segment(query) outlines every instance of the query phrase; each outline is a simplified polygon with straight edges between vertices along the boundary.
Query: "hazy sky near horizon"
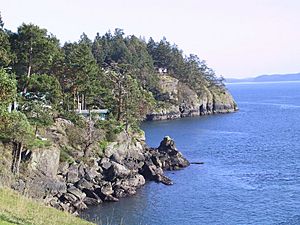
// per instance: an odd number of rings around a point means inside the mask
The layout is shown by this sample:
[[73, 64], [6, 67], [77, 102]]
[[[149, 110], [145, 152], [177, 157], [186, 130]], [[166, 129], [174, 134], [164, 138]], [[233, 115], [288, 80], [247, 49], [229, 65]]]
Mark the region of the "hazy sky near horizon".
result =
[[95, 0], [0, 0], [0, 9], [6, 28], [15, 31], [20, 24], [30, 22], [45, 28], [59, 38], [62, 43], [66, 41], [77, 41], [84, 31], [92, 40], [98, 31], [101, 35], [109, 30], [113, 31], [116, 27], [124, 29], [126, 35], [132, 34], [147, 38], [152, 37], [157, 41], [165, 36], [170, 43], [176, 43], [186, 54], [195, 53], [202, 59], [207, 61], [208, 65], [214, 69], [218, 75], [222, 75], [226, 77], [247, 77], [265, 74], [288, 73], [300, 72], [300, 0], [151, 0], [113, 0], [109, 1]]

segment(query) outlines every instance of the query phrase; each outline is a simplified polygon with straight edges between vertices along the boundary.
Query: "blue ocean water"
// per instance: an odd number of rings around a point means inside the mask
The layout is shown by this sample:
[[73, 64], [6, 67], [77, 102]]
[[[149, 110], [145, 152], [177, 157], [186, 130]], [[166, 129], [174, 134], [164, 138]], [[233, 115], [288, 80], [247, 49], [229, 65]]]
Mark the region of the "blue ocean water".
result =
[[158, 146], [163, 136], [170, 135], [175, 141], [177, 146], [190, 161], [204, 161], [204, 165], [193, 165], [183, 170], [167, 173], [174, 181], [174, 186], [166, 186], [152, 182], [145, 185], [135, 196], [123, 199], [116, 203], [107, 203], [88, 209], [82, 216], [100, 224], [120, 224], [133, 225], [137, 224], [160, 225], [168, 224], [175, 225], [202, 224], [275, 224], [285, 225], [300, 224], [300, 83], [256, 83], [254, 84], [233, 84], [227, 86], [238, 103], [240, 111], [236, 113], [183, 119], [179, 120], [144, 123], [142, 127], [146, 134], [147, 141], [150, 146]]

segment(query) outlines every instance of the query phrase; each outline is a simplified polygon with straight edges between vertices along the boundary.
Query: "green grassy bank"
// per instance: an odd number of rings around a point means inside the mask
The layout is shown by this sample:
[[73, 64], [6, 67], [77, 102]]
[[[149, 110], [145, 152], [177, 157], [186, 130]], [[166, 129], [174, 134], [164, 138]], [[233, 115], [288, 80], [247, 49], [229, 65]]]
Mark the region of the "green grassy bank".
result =
[[93, 225], [93, 223], [88, 222], [81, 219], [65, 212], [60, 211], [50, 207], [45, 206], [33, 200], [27, 198], [11, 190], [3, 188], [0, 188], [0, 225], [9, 225], [13, 224], [24, 225], [78, 225]]

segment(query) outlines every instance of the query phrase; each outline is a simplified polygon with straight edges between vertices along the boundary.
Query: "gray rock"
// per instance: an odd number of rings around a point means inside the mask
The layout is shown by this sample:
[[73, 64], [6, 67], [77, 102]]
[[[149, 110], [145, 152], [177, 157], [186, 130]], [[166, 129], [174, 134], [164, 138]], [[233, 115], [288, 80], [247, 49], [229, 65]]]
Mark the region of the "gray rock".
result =
[[122, 187], [126, 186], [124, 187], [140, 187], [144, 185], [145, 183], [145, 179], [142, 175], [138, 174], [134, 175], [134, 176], [124, 180], [122, 180], [120, 186]]
[[112, 166], [109, 169], [106, 175], [109, 180], [113, 180], [115, 178], [123, 178], [129, 175], [130, 175], [131, 171], [124, 166], [118, 163], [114, 162], [112, 162]]
[[80, 200], [76, 202], [72, 205], [77, 209], [75, 210], [84, 210], [88, 208], [84, 201]]
[[33, 150], [31, 156], [29, 163], [29, 168], [33, 169], [32, 170], [32, 171], [41, 173], [49, 177], [50, 177], [54, 178], [56, 175], [58, 171], [60, 154], [60, 150], [54, 146], [49, 146], [51, 147], [40, 149]]
[[158, 174], [160, 175], [157, 175], [157, 181], [158, 181], [166, 185], [172, 185], [173, 183], [171, 179], [166, 176], [162, 174]]
[[35, 174], [28, 178], [26, 184], [26, 188], [28, 191], [29, 196], [35, 198], [44, 198], [48, 196], [54, 196], [58, 194], [61, 194], [66, 192], [66, 185], [65, 183], [53, 178], [50, 178], [41, 174]]
[[143, 175], [145, 179], [151, 180], [155, 180], [157, 179], [156, 175], [159, 173], [163, 173], [162, 172], [157, 170], [159, 169], [154, 165], [144, 164], [144, 166], [142, 168], [141, 174]]
[[118, 163], [122, 163], [123, 159], [123, 157], [122, 157], [118, 154], [117, 153], [113, 153], [113, 154], [110, 158], [111, 160]]
[[83, 178], [85, 175], [85, 165], [84, 164], [80, 164], [78, 167], [78, 176], [79, 178]]
[[78, 165], [74, 164], [73, 164], [69, 167], [67, 175], [67, 182], [70, 183], [75, 183], [80, 180], [78, 172]]
[[108, 182], [102, 186], [101, 189], [101, 193], [106, 196], [111, 195], [112, 195], [114, 191], [113, 192], [112, 186], [110, 182]]
[[162, 168], [162, 163], [159, 158], [158, 156], [152, 156], [151, 158], [154, 164], [158, 167]]
[[65, 162], [61, 162], [59, 165], [58, 172], [58, 174], [60, 174], [64, 176], [67, 174], [69, 166], [69, 163]]
[[78, 199], [76, 196], [70, 193], [64, 193], [62, 196], [62, 200], [67, 200], [69, 202], [76, 202]]
[[93, 187], [93, 185], [85, 179], [83, 178], [82, 178], [74, 185], [81, 190], [84, 189], [92, 189]]
[[97, 177], [103, 178], [102, 177], [104, 176], [96, 170], [99, 168], [95, 167], [90, 167], [92, 168], [87, 168], [85, 171], [85, 176], [83, 176], [87, 179], [85, 180], [92, 181]]
[[86, 194], [87, 197], [85, 198], [89, 197], [87, 198], [92, 198], [94, 199], [99, 203], [103, 202], [102, 201], [101, 199], [93, 190], [89, 189], [85, 189], [81, 190]]
[[69, 193], [73, 195], [80, 200], [84, 199], [86, 196], [86, 194], [82, 192], [82, 191], [75, 187], [70, 187], [72, 188], [68, 188], [67, 191]]
[[105, 170], [108, 170], [111, 166], [112, 165], [111, 162], [108, 161], [106, 162], [101, 163], [101, 167]]
[[107, 196], [106, 195], [104, 200], [107, 201], [111, 202], [115, 202], [119, 201], [119, 199], [111, 195]]
[[21, 179], [18, 180], [14, 183], [12, 184], [11, 188], [21, 193], [22, 193], [24, 192], [26, 187], [26, 183]]
[[114, 192], [116, 193], [114, 193], [115, 197], [120, 198], [126, 197], [127, 195], [127, 193], [124, 189], [120, 188], [115, 188]]
[[101, 203], [103, 201], [93, 198], [87, 197], [83, 199], [83, 202], [87, 205], [97, 205]]

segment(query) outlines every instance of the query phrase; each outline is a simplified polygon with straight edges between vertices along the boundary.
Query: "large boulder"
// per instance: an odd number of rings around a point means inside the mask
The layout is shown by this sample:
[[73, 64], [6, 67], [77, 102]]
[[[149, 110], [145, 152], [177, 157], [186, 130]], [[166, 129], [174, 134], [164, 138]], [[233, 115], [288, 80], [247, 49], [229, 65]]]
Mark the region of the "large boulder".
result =
[[34, 171], [35, 172], [39, 172], [47, 176], [51, 177], [55, 177], [58, 171], [59, 166], [60, 150], [55, 146], [53, 145], [47, 148], [33, 150], [31, 156], [29, 164], [30, 169]]
[[130, 175], [131, 173], [131, 171], [124, 166], [116, 162], [111, 162], [112, 165], [108, 170], [106, 174], [106, 178], [109, 180], [112, 180], [116, 178], [124, 178]]
[[86, 196], [86, 194], [79, 189], [75, 187], [71, 187], [67, 189], [67, 193], [69, 193], [73, 195], [78, 199], [81, 200], [85, 198]]
[[68, 168], [67, 177], [67, 182], [70, 183], [75, 183], [80, 180], [79, 176], [79, 172], [78, 169], [79, 165], [78, 165], [74, 163], [75, 164], [73, 164]]
[[42, 174], [32, 174], [26, 181], [26, 188], [28, 193], [30, 197], [43, 199], [44, 198], [50, 196], [60, 195], [64, 193], [66, 193], [67, 189], [66, 183], [59, 180], [55, 178], [51, 178]]
[[160, 160], [164, 162], [161, 163], [164, 165], [164, 169], [167, 169], [172, 170], [181, 168], [186, 167], [190, 165], [189, 161], [185, 158], [183, 156], [178, 150], [175, 145], [175, 142], [168, 136], [166, 136], [161, 142], [159, 148], [158, 146], [158, 150], [161, 155]]
[[101, 190], [100, 188], [102, 194], [106, 196], [111, 195], [112, 195], [114, 191], [113, 190], [112, 186], [110, 182], [108, 182], [104, 184], [101, 188]]

